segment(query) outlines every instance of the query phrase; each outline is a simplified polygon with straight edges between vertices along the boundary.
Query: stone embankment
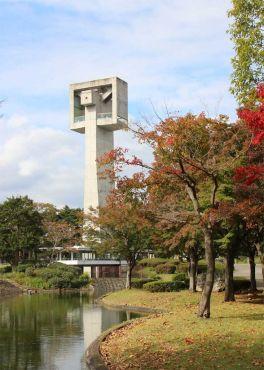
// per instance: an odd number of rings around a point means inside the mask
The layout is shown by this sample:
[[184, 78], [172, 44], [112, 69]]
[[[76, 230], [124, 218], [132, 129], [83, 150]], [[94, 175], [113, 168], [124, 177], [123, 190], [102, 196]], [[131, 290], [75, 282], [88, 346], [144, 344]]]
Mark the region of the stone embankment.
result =
[[0, 281], [0, 298], [19, 294], [20, 292], [21, 294], [21, 289], [18, 287], [7, 281], [1, 280]]
[[119, 290], [121, 290], [125, 288], [126, 280], [125, 278], [101, 278], [97, 279], [94, 279], [94, 284], [93, 282], [94, 289], [94, 293], [95, 297], [99, 297], [105, 295], [106, 293], [113, 292]]

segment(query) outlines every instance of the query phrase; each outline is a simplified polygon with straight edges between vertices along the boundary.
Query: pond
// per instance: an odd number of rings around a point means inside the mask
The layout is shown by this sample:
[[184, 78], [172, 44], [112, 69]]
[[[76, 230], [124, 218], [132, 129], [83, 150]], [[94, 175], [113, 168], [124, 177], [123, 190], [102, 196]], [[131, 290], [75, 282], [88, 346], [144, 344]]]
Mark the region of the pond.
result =
[[49, 370], [72, 370], [87, 369], [84, 354], [90, 343], [99, 336], [101, 332], [118, 323], [140, 316], [139, 314], [116, 310], [111, 310], [93, 303], [93, 298], [86, 294], [42, 294], [17, 296], [0, 301], [0, 369], [9, 370], [13, 369], [24, 370], [38, 369]]

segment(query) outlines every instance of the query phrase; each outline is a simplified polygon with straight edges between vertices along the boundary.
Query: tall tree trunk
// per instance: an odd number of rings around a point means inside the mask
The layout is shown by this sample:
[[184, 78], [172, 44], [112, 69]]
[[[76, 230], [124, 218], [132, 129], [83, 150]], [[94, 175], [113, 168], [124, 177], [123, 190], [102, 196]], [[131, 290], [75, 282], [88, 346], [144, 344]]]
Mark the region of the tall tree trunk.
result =
[[212, 230], [207, 227], [203, 228], [205, 247], [205, 256], [207, 264], [206, 279], [201, 298], [198, 311], [198, 317], [210, 318], [210, 305], [211, 295], [213, 287], [214, 282], [215, 264], [215, 259], [213, 243], [213, 239]]
[[192, 248], [191, 247], [190, 253], [189, 272], [189, 290], [192, 292], [196, 292], [197, 280], [197, 272], [198, 258], [196, 250], [195, 250]]
[[20, 260], [19, 255], [19, 251], [17, 250], [15, 250], [14, 254], [13, 261], [12, 261], [14, 266], [17, 266], [19, 262], [19, 258]]
[[126, 278], [126, 289], [131, 289], [131, 284], [132, 274], [132, 270], [133, 268], [129, 262], [128, 266]]
[[263, 284], [264, 282], [264, 258], [263, 249], [261, 247], [260, 243], [256, 243], [256, 248], [258, 252], [258, 256], [259, 256], [262, 267], [262, 272]]
[[256, 280], [255, 267], [255, 252], [256, 252], [255, 248], [251, 248], [253, 247], [249, 248], [249, 260], [250, 272], [250, 276], [251, 290], [252, 292], [256, 292], [257, 290]]
[[234, 257], [232, 247], [232, 245], [227, 251], [225, 258], [225, 294], [224, 301], [226, 302], [235, 301], [234, 286], [233, 271], [234, 273]]

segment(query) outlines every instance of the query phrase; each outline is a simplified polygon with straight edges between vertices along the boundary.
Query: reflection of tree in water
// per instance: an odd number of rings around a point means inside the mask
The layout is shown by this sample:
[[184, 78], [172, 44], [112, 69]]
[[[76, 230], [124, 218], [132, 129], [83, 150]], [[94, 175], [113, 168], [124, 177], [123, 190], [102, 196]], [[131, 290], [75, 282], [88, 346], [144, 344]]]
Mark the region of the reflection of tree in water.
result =
[[[53, 358], [52, 353], [57, 352], [61, 346], [61, 341], [67, 338], [67, 346], [70, 346], [69, 339], [73, 341], [76, 337], [80, 337], [82, 334], [81, 312], [80, 307], [84, 301], [89, 300], [89, 296], [71, 295], [70, 300], [68, 295], [44, 294], [46, 295], [40, 295], [17, 297], [5, 301], [0, 304], [0, 353], [1, 365], [5, 369], [35, 369], [45, 362], [49, 362], [49, 358]], [[44, 352], [42, 346], [46, 347]], [[58, 337], [61, 338], [58, 342]]]

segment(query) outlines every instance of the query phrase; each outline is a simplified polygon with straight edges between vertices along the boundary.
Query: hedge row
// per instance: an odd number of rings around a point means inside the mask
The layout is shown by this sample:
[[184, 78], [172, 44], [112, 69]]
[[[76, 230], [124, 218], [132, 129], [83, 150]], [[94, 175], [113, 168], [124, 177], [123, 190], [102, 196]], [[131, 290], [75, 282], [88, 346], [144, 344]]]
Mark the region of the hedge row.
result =
[[185, 282], [181, 281], [169, 281], [171, 282], [165, 281], [153, 281], [155, 282], [150, 282], [143, 285], [143, 289], [148, 291], [151, 292], [169, 292], [178, 291], [186, 288], [186, 286]]
[[153, 278], [132, 278], [131, 285], [132, 288], [141, 289], [142, 289], [143, 285], [147, 283], [156, 281], [159, 279]]

